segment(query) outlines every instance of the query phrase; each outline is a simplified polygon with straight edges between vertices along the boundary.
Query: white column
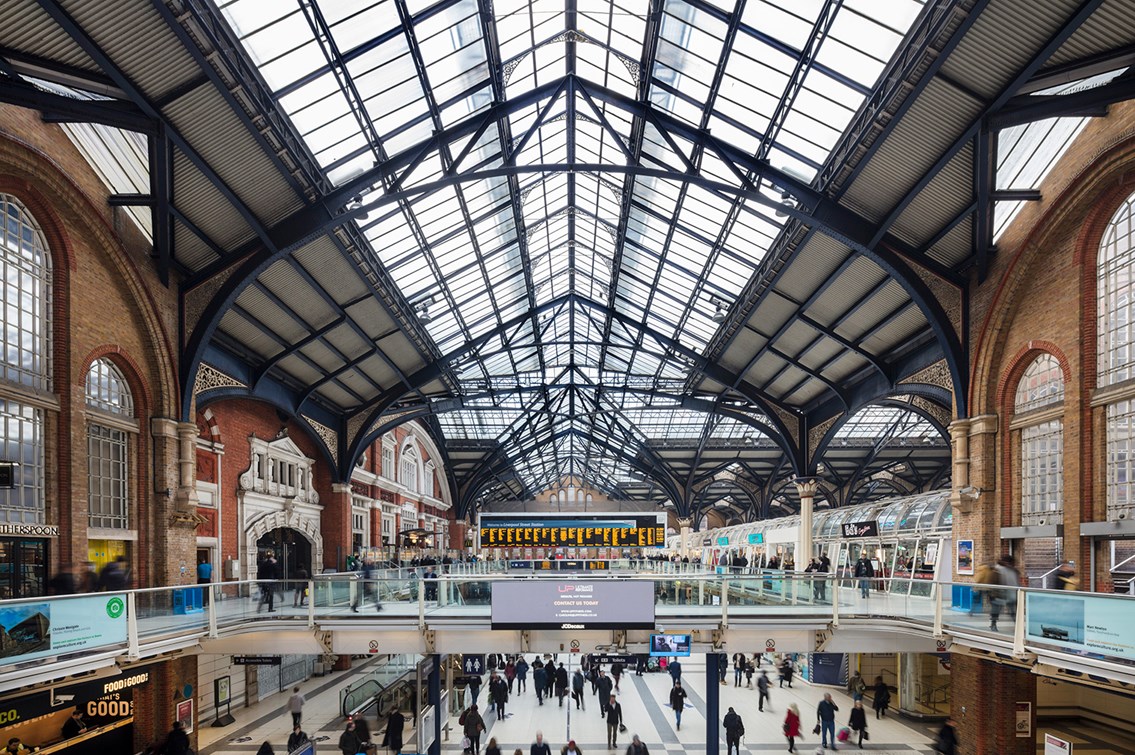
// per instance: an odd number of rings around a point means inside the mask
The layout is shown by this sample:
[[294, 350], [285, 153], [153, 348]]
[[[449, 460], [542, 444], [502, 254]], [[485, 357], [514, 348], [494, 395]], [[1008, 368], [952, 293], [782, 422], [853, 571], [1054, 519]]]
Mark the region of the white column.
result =
[[952, 470], [952, 484], [951, 503], [955, 508], [964, 509], [964, 504], [970, 504], [972, 501], [963, 501], [960, 490], [970, 486], [970, 469], [969, 436], [971, 423], [971, 419], [956, 419], [948, 427], [951, 440]]
[[813, 548], [813, 504], [818, 482], [815, 478], [798, 478], [793, 482], [796, 486], [800, 501], [800, 522], [794, 559], [796, 572], [803, 572], [807, 567], [812, 556]]

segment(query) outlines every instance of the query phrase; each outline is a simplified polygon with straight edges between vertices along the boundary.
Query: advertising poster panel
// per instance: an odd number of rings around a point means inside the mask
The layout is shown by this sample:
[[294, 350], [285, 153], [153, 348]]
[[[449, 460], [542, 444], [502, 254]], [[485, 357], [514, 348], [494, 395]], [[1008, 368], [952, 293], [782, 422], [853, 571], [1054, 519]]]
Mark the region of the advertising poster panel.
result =
[[1047, 593], [1039, 594], [1029, 593], [1026, 597], [1026, 641], [1055, 645], [1084, 654], [1135, 660], [1135, 635], [1130, 628], [1135, 625], [1135, 607], [1131, 601], [1073, 593], [1067, 595]]
[[22, 603], [0, 608], [0, 663], [7, 664], [40, 658], [74, 653], [126, 643], [127, 629], [124, 597], [106, 592], [97, 596], [56, 599], [50, 601]]
[[627, 580], [609, 581], [588, 581], [584, 580], [556, 581], [539, 580], [535, 581], [500, 581], [492, 583], [491, 606], [492, 629], [653, 629], [655, 625], [654, 587], [652, 582]]

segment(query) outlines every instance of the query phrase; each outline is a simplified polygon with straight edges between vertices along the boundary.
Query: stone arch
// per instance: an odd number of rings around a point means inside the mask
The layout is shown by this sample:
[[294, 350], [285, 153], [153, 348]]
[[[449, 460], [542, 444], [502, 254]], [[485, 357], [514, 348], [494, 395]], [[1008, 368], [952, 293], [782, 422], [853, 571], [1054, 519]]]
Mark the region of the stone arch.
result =
[[283, 511], [279, 511], [266, 514], [251, 522], [245, 531], [243, 544], [247, 578], [254, 581], [257, 577], [257, 567], [255, 555], [257, 550], [257, 541], [266, 534], [277, 529], [290, 529], [298, 532], [310, 543], [312, 550], [312, 562], [309, 566], [309, 571], [313, 576], [322, 571], [323, 557], [323, 540], [318, 522], [310, 518], [299, 516]]

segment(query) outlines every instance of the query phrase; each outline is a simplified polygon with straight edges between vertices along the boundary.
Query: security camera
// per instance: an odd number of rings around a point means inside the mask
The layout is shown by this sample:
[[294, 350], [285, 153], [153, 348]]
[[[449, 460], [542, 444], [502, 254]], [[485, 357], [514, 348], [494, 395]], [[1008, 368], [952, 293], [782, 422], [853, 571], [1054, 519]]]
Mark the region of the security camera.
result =
[[958, 489], [958, 494], [962, 497], [975, 502], [981, 495], [981, 491], [979, 488], [972, 486], [966, 486]]

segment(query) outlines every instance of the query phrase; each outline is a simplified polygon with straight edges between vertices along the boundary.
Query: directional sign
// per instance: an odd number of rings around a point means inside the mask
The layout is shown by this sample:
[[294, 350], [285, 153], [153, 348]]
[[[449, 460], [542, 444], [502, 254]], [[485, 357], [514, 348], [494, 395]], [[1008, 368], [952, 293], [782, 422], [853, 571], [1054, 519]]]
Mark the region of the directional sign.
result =
[[468, 674], [481, 674], [485, 669], [485, 654], [479, 654], [473, 655], [467, 654], [462, 654], [462, 670]]
[[276, 666], [281, 665], [281, 656], [233, 656], [233, 665], [272, 665]]

